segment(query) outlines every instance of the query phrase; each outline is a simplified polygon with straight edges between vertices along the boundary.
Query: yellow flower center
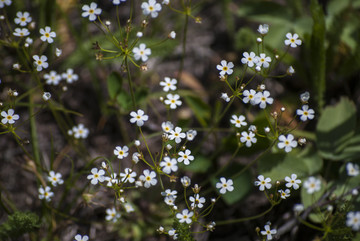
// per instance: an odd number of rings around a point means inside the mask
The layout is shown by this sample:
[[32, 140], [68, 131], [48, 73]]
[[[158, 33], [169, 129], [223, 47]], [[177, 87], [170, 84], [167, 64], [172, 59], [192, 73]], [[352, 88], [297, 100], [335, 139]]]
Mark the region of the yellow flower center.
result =
[[49, 33], [45, 33], [45, 37], [49, 38], [48, 37], [50, 36]]

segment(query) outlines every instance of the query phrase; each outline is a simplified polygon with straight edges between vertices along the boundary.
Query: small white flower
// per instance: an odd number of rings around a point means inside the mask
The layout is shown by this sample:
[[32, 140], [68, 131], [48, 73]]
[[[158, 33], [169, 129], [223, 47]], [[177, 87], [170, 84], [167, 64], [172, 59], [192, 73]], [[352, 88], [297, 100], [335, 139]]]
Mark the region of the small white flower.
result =
[[294, 70], [293, 66], [289, 66], [287, 70], [287, 72], [290, 76], [291, 75], [295, 73], [295, 68]]
[[191, 217], [192, 217], [194, 213], [193, 212], [189, 212], [189, 210], [187, 209], [185, 209], [181, 212], [183, 213], [178, 213], [176, 214], [176, 218], [178, 218], [180, 223], [182, 223], [187, 222], [185, 223], [190, 224], [192, 221]]
[[33, 43], [33, 39], [29, 37], [28, 36], [25, 40], [26, 43], [30, 45], [31, 44]]
[[112, 209], [106, 209], [106, 214], [107, 214], [105, 218], [107, 220], [105, 221], [109, 221], [116, 222], [121, 216], [121, 214], [117, 212], [115, 208], [110, 208]]
[[301, 180], [299, 179], [297, 179], [297, 175], [292, 173], [291, 178], [287, 176], [285, 178], [286, 183], [286, 187], [291, 188], [291, 187], [295, 189], [295, 190], [299, 189], [299, 185], [301, 182]]
[[17, 12], [16, 16], [17, 16], [14, 20], [15, 24], [19, 24], [21, 26], [25, 26], [32, 21], [32, 18], [28, 12]]
[[308, 178], [304, 183], [304, 188], [306, 188], [308, 194], [311, 194], [320, 190], [321, 188], [321, 180], [312, 176]]
[[163, 0], [162, 4], [167, 5], [171, 4], [170, 3], [170, 0]]
[[12, 66], [14, 70], [20, 70], [21, 67], [19, 63], [14, 63], [16, 64], [12, 64], [14, 65]]
[[61, 173], [56, 173], [53, 171], [51, 171], [49, 172], [48, 181], [50, 181], [53, 186], [57, 186], [58, 183], [60, 185], [63, 184], [64, 180], [63, 182]]
[[90, 238], [86, 235], [82, 236], [79, 234], [78, 234], [74, 237], [76, 241], [88, 241], [89, 239]]
[[167, 174], [170, 174], [172, 172], [176, 172], [178, 169], [177, 162], [175, 158], [171, 158], [167, 156], [168, 157], [164, 157], [163, 161], [160, 162], [160, 167], [163, 167], [162, 171]]
[[303, 93], [300, 95], [300, 98], [301, 102], [306, 103], [309, 101], [310, 97], [310, 93], [307, 91]]
[[151, 186], [155, 186], [157, 184], [156, 173], [153, 171], [147, 170], [147, 169], [143, 171], [143, 175], [142, 175], [138, 178], [144, 183], [144, 187], [147, 188], [149, 188]]
[[185, 165], [189, 165], [191, 160], [192, 162], [194, 159], [195, 158], [191, 155], [191, 151], [187, 149], [186, 148], [185, 152], [181, 151], [178, 154], [179, 156], [177, 160], [179, 162], [184, 162]]
[[218, 188], [220, 193], [223, 194], [225, 194], [227, 191], [232, 192], [234, 190], [233, 183], [232, 179], [225, 180], [227, 179], [223, 177], [221, 177], [220, 180], [220, 182], [216, 183], [216, 188]]
[[88, 175], [87, 178], [88, 179], [90, 180], [91, 178], [91, 184], [95, 185], [99, 183], [97, 182], [103, 182], [105, 179], [104, 174], [105, 176], [105, 171], [103, 170], [99, 170], [99, 172], [97, 168], [92, 168], [91, 171], [92, 174]]
[[137, 32], [136, 36], [139, 38], [143, 37], [143, 33], [141, 32]]
[[97, 4], [94, 2], [93, 1], [90, 5], [90, 6], [85, 4], [82, 8], [82, 9], [84, 12], [82, 13], [82, 17], [89, 17], [90, 22], [91, 21], [95, 21], [96, 19], [96, 15], [100, 15], [102, 11], [100, 8], [97, 8]]
[[51, 93], [49, 92], [44, 92], [42, 97], [44, 101], [46, 101], [50, 100], [51, 96]]
[[250, 131], [248, 134], [246, 131], [244, 131], [241, 133], [240, 142], [242, 143], [246, 143], [244, 144], [248, 147], [251, 147], [252, 143], [256, 143], [257, 141], [257, 140], [254, 133]]
[[254, 52], [250, 52], [250, 55], [248, 52], [244, 52], [243, 55], [243, 59], [242, 57], [241, 61], [243, 64], [247, 64], [249, 66], [247, 67], [252, 67], [257, 63], [257, 59], [255, 54]]
[[86, 139], [89, 133], [89, 129], [85, 128], [85, 126], [84, 125], [80, 123], [80, 124], [77, 125], [79, 126], [75, 126], [72, 128], [72, 132], [74, 136], [74, 138], [78, 139], [83, 138], [81, 139]]
[[346, 168], [348, 176], [355, 176], [359, 175], [359, 166], [356, 164], [354, 164], [350, 162], [346, 164]]
[[293, 208], [293, 211], [296, 213], [302, 213], [300, 212], [304, 211], [304, 205], [302, 204], [295, 204]]
[[229, 121], [236, 126], [234, 127], [241, 128], [241, 126], [245, 126], [248, 124], [245, 121], [246, 118], [242, 115], [239, 116], [239, 117], [235, 115], [232, 115], [232, 119]]
[[133, 207], [130, 203], [125, 203], [124, 206], [126, 212], [129, 213], [134, 212], [135, 211]]
[[125, 168], [124, 171], [124, 173], [120, 173], [120, 174], [121, 179], [122, 177], [121, 182], [127, 183], [125, 182], [133, 183], [135, 182], [135, 178], [137, 174], [133, 170], [129, 168]]
[[255, 57], [257, 58], [257, 66], [264, 67], [262, 68], [267, 68], [271, 65], [269, 63], [271, 62], [271, 58], [264, 53], [261, 53], [260, 56]]
[[227, 61], [226, 60], [222, 60], [221, 63], [221, 65], [217, 65], [217, 68], [220, 72], [220, 76], [231, 75], [233, 73], [233, 69], [232, 69], [234, 66], [235, 65], [231, 62], [227, 63]]
[[14, 36], [23, 37], [28, 36], [30, 33], [28, 29], [26, 28], [21, 28], [23, 29], [17, 28], [16, 27], [13, 34]]
[[347, 226], [352, 228], [354, 231], [358, 231], [360, 228], [360, 213], [359, 211], [355, 212], [351, 212], [353, 211], [349, 212], [348, 211], [346, 223]]
[[19, 115], [15, 113], [13, 109], [8, 109], [8, 111], [3, 111], [1, 112], [1, 116], [3, 117], [2, 121], [1, 121], [4, 125], [8, 123], [9, 124], [14, 124], [16, 120], [20, 119], [19, 118]]
[[56, 48], [55, 55], [58, 57], [60, 57], [62, 53], [62, 50], [58, 48]]
[[259, 190], [262, 191], [263, 191], [266, 189], [264, 188], [269, 189], [272, 187], [271, 180], [272, 179], [268, 178], [265, 179], [263, 175], [259, 175], [258, 177], [258, 181], [255, 181], [255, 186], [259, 186]]
[[192, 141], [196, 136], [197, 135], [197, 131], [195, 130], [188, 130], [186, 133], [186, 137], [188, 141]]
[[176, 37], [176, 32], [175, 31], [171, 31], [168, 36], [170, 39], [175, 39]]
[[152, 18], [156, 18], [158, 16], [158, 12], [162, 10], [161, 4], [157, 3], [155, 0], [150, 0], [147, 2], [143, 2], [141, 6], [144, 15], [151, 15]]
[[116, 147], [114, 150], [114, 155], [118, 156], [117, 157], [117, 158], [122, 159], [128, 156], [128, 152], [129, 148], [126, 146], [123, 147], [117, 146]]
[[281, 189], [277, 191], [280, 193], [280, 197], [283, 199], [285, 199], [290, 196], [290, 190], [289, 189], [283, 190]]
[[51, 85], [55, 85], [55, 86], [59, 84], [61, 80], [61, 76], [56, 73], [58, 72], [51, 70], [53, 71], [49, 71], [51, 72], [49, 73], [44, 74], [44, 79], [46, 80], [46, 84]]
[[166, 133], [170, 133], [171, 130], [173, 130], [174, 126], [170, 121], [166, 121], [168, 122], [163, 122], [161, 126], [162, 126], [162, 130]]
[[226, 94], [228, 93], [222, 93], [220, 98], [221, 98], [227, 102], [230, 102], [230, 99], [228, 95]]
[[298, 141], [294, 140], [294, 136], [292, 134], [288, 134], [286, 138], [284, 135], [280, 135], [278, 139], [279, 140], [278, 147], [280, 149], [284, 149], [285, 147], [285, 152], [289, 152], [294, 148], [297, 146], [297, 142]]
[[270, 225], [266, 225], [264, 226], [265, 230], [266, 231], [261, 231], [261, 234], [265, 236], [265, 235], [267, 236], [267, 240], [272, 240], [273, 237], [271, 236], [277, 233], [277, 230], [275, 229], [270, 230], [272, 229], [270, 229]]
[[169, 206], [174, 206], [175, 204], [175, 197], [171, 195], [170, 196], [166, 196], [164, 199], [164, 202]]
[[184, 188], [185, 186], [185, 188], [191, 185], [191, 179], [187, 176], [185, 176], [180, 179], [180, 180]]
[[4, 8], [5, 5], [10, 6], [12, 2], [11, 0], [0, 0], [0, 8]]
[[292, 35], [291, 33], [287, 33], [286, 35], [287, 39], [284, 41], [286, 46], [290, 45], [290, 47], [295, 48], [298, 46], [300, 46], [302, 43], [303, 42], [299, 39], [297, 38], [300, 37], [296, 33]]
[[173, 196], [176, 200], [177, 196], [177, 191], [175, 190], [167, 189], [163, 192], [161, 192], [161, 195], [166, 197], [167, 196]]
[[243, 102], [245, 103], [249, 103], [250, 101], [250, 104], [255, 105], [255, 99], [256, 91], [252, 89], [248, 90], [245, 90], [243, 93]]
[[201, 208], [205, 205], [202, 204], [206, 202], [204, 201], [206, 201], [204, 197], [200, 197], [200, 195], [198, 194], [193, 195], [195, 196], [190, 196], [189, 201], [190, 199], [191, 204], [191, 208], [193, 209], [197, 207], [197, 208]]
[[116, 5], [122, 4], [120, 3], [122, 2], [126, 2], [126, 0], [113, 0], [113, 4]]
[[144, 62], [148, 60], [148, 56], [151, 55], [151, 50], [150, 48], [146, 48], [146, 44], [142, 43], [138, 46], [140, 47], [134, 47], [133, 50], [135, 60], [139, 60], [140, 59]]
[[273, 102], [273, 98], [270, 97], [270, 92], [266, 90], [262, 92], [258, 92], [255, 96], [255, 98], [254, 102], [256, 105], [259, 104], [259, 106], [261, 109], [265, 109], [267, 104], [272, 104]]
[[113, 173], [108, 177], [109, 176], [105, 177], [105, 181], [109, 182], [107, 184], [108, 188], [109, 187], [113, 186], [113, 184], [118, 184], [119, 182], [119, 180], [117, 178], [117, 173]]
[[315, 111], [313, 109], [309, 109], [309, 106], [308, 105], [304, 105], [303, 104], [302, 109], [297, 109], [297, 110], [296, 114], [300, 116], [300, 120], [302, 121], [306, 121], [308, 119], [310, 120], [314, 118]]
[[178, 94], [167, 94], [167, 99], [163, 102], [167, 105], [170, 105], [170, 109], [175, 109], [178, 107], [176, 106], [181, 106], [182, 102], [180, 99], [179, 101], [180, 97]]
[[132, 156], [132, 160], [134, 164], [137, 164], [139, 161], [139, 157], [141, 156], [138, 152], [134, 152]]
[[173, 79], [168, 78], [170, 77], [165, 77], [163, 82], [162, 80], [160, 83], [160, 86], [163, 86], [163, 91], [168, 92], [169, 90], [173, 91], [177, 89], [176, 84], [177, 84], [177, 80], [173, 78]]
[[130, 114], [131, 118], [130, 121], [131, 123], [135, 123], [136, 121], [136, 125], [140, 127], [144, 125], [144, 122], [148, 120], [148, 115], [145, 114], [143, 110], [139, 109], [139, 110], [136, 111], [138, 112], [132, 111]]
[[43, 188], [43, 186], [40, 186], [39, 190], [38, 188], [39, 195], [39, 199], [43, 200], [44, 198], [48, 203], [54, 195], [54, 194], [51, 190], [51, 188], [47, 186], [48, 187]]
[[65, 73], [62, 73], [62, 78], [66, 80], [68, 84], [69, 83], [72, 83], [78, 80], [78, 75], [74, 73], [73, 69], [69, 68], [68, 68]]
[[180, 140], [186, 138], [186, 134], [182, 132], [181, 133], [182, 129], [183, 128], [177, 127], [176, 126], [175, 130], [171, 130], [170, 132], [169, 139], [172, 140], [176, 140], [174, 141], [178, 144], [182, 141]]
[[269, 29], [269, 25], [267, 24], [262, 24], [261, 26], [260, 24], [257, 31], [262, 35], [266, 35], [268, 33]]
[[38, 55], [34, 55], [33, 57], [34, 61], [34, 65], [36, 66], [36, 70], [39, 71], [41, 71], [44, 67], [44, 69], [48, 68], [47, 57], [43, 55], [42, 54], [40, 58]]
[[51, 43], [53, 42], [53, 38], [57, 37], [56, 36], [56, 33], [53, 31], [50, 30], [52, 29], [48, 26], [46, 26], [45, 29], [42, 29], [41, 27], [40, 31], [39, 31], [42, 36], [39, 38], [44, 42], [48, 41], [46, 42]]

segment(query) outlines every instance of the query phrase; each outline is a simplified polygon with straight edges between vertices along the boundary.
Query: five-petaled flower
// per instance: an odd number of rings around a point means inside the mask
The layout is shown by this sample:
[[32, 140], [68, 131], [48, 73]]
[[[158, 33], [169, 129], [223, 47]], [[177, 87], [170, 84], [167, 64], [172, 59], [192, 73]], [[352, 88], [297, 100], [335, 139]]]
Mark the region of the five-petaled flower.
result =
[[252, 143], [256, 143], [257, 141], [257, 140], [254, 133], [250, 131], [248, 134], [246, 131], [244, 131], [241, 133], [240, 142], [242, 143], [246, 143], [244, 144], [248, 147], [251, 147]]
[[123, 158], [128, 156], [128, 152], [129, 148], [126, 146], [122, 147], [118, 146], [114, 149], [114, 154], [118, 157], [116, 158], [122, 159], [123, 159]]
[[140, 127], [144, 125], [144, 122], [148, 120], [148, 115], [145, 114], [143, 110], [139, 109], [139, 110], [136, 111], [138, 112], [132, 111], [130, 114], [131, 117], [130, 122], [132, 123], [136, 123], [136, 125]]
[[95, 185], [99, 183], [97, 182], [103, 182], [105, 179], [104, 174], [105, 176], [105, 171], [101, 169], [99, 170], [96, 168], [92, 168], [91, 171], [92, 174], [88, 175], [87, 178], [88, 179], [90, 180], [91, 178], [91, 184]]
[[38, 190], [39, 194], [39, 199], [45, 199], [48, 203], [54, 195], [54, 193], [52, 192], [50, 187], [48, 186], [47, 185], [44, 189], [43, 186], [40, 186]]
[[267, 236], [267, 240], [272, 240], [273, 237], [271, 236], [277, 233], [277, 230], [276, 229], [272, 229], [271, 231], [270, 225], [266, 225], [264, 226], [265, 230], [266, 231], [261, 231], [261, 234], [265, 236], [265, 235]]
[[50, 30], [52, 29], [48, 26], [46, 26], [45, 29], [40, 28], [40, 33], [42, 36], [40, 38], [43, 42], [48, 41], [46, 42], [51, 43], [53, 42], [53, 38], [57, 37], [56, 36], [56, 33], [53, 31]]
[[294, 33], [293, 36], [291, 33], [287, 33], [286, 36], [288, 38], [284, 41], [286, 46], [290, 45], [290, 47], [295, 48], [298, 46], [299, 46], [303, 43], [302, 42], [299, 38], [298, 34]]
[[82, 13], [82, 17], [89, 17], [90, 22], [91, 21], [95, 21], [96, 20], [96, 16], [101, 14], [102, 10], [99, 8], [97, 8], [97, 4], [94, 2], [93, 1], [90, 5], [90, 6], [85, 4], [82, 8], [82, 9], [84, 12]]
[[184, 162], [185, 165], [189, 165], [191, 163], [189, 162], [194, 160], [194, 156], [191, 155], [191, 151], [187, 149], [186, 148], [185, 152], [181, 151], [178, 154], [179, 156], [177, 160], [179, 162]]
[[313, 109], [309, 109], [309, 106], [308, 105], [304, 105], [303, 104], [302, 109], [297, 109], [297, 110], [296, 114], [300, 116], [300, 120], [302, 121], [306, 121], [308, 119], [310, 120], [314, 118], [315, 111]]
[[254, 102], [256, 105], [259, 104], [259, 106], [261, 109], [265, 109], [267, 104], [272, 104], [273, 102], [273, 98], [270, 97], [270, 92], [266, 90], [265, 91], [256, 93], [255, 97]]
[[297, 175], [292, 173], [291, 178], [287, 176], [285, 178], [286, 183], [286, 187], [291, 188], [291, 187], [295, 189], [295, 190], [299, 189], [299, 185], [301, 182], [301, 180], [299, 179], [297, 179]]
[[13, 109], [8, 109], [7, 113], [6, 111], [2, 111], [1, 114], [1, 115], [3, 118], [1, 121], [4, 125], [8, 123], [9, 124], [14, 124], [16, 120], [20, 119], [19, 118], [19, 115], [15, 113]]
[[321, 188], [321, 180], [312, 176], [310, 177], [304, 182], [304, 186], [306, 189], [308, 194], [311, 194], [320, 190]]
[[44, 69], [48, 68], [49, 64], [45, 61], [47, 61], [47, 57], [45, 55], [41, 55], [40, 58], [38, 55], [34, 55], [33, 57], [34, 61], [34, 65], [36, 66], [36, 70], [39, 71], [41, 71], [44, 67]]
[[22, 37], [28, 36], [30, 33], [28, 29], [26, 28], [20, 28], [22, 29], [18, 28], [15, 28], [13, 35], [15, 36]]
[[347, 213], [347, 217], [346, 224], [347, 226], [352, 228], [355, 231], [359, 231], [360, 227], [360, 211], [356, 211], [356, 212], [351, 211]]
[[176, 140], [174, 141], [178, 144], [182, 141], [180, 140], [186, 138], [186, 134], [182, 132], [182, 128], [178, 127], [175, 127], [175, 129], [170, 131], [169, 139], [172, 140]]
[[242, 57], [241, 61], [243, 64], [247, 64], [249, 68], [250, 67], [253, 67], [257, 62], [258, 61], [254, 52], [250, 52], [250, 55], [248, 52], [244, 52], [243, 55], [243, 59]]
[[32, 21], [32, 18], [28, 12], [17, 12], [17, 15], [16, 13], [17, 18], [14, 19], [15, 24], [19, 24], [21, 26], [25, 26]]
[[138, 178], [144, 183], [144, 187], [146, 188], [150, 188], [150, 186], [153, 186], [157, 184], [156, 174], [155, 171], [153, 171], [149, 172], [151, 171], [147, 169], [143, 171], [143, 175], [142, 175]]
[[220, 193], [223, 194], [224, 194], [228, 191], [230, 192], [234, 190], [233, 183], [232, 179], [225, 180], [227, 179], [225, 177], [221, 177], [220, 180], [220, 182], [216, 183], [216, 188], [218, 188]]
[[143, 2], [141, 6], [144, 15], [151, 15], [152, 18], [156, 18], [158, 16], [158, 12], [160, 12], [162, 8], [161, 5], [162, 4], [157, 3], [156, 0], [150, 0], [147, 2]]
[[57, 186], [57, 184], [62, 185], [64, 181], [63, 182], [61, 173], [55, 173], [54, 171], [50, 171], [49, 173], [48, 180], [53, 186]]
[[164, 102], [165, 104], [170, 106], [170, 109], [175, 109], [178, 107], [176, 106], [181, 106], [182, 102], [180, 99], [180, 96], [177, 94], [167, 94], [167, 98]]
[[258, 177], [258, 181], [255, 181], [255, 186], [259, 186], [259, 190], [262, 191], [266, 190], [264, 189], [267, 188], [265, 189], [270, 189], [272, 185], [270, 182], [271, 182], [271, 179], [269, 177], [265, 179], [263, 175], [259, 175]]
[[107, 214], [105, 218], [107, 222], [108, 221], [115, 222], [121, 217], [121, 214], [117, 212], [115, 208], [111, 208], [106, 209], [106, 214]]
[[221, 63], [221, 65], [217, 65], [217, 68], [220, 72], [220, 76], [231, 75], [233, 73], [233, 69], [232, 69], [234, 66], [235, 65], [231, 62], [227, 62], [226, 60], [222, 60]]
[[160, 162], [160, 167], [164, 168], [162, 170], [162, 171], [167, 174], [170, 174], [172, 172], [176, 172], [178, 170], [177, 161], [175, 158], [171, 158], [167, 156], [168, 157], [164, 157], [163, 161]]
[[150, 48], [146, 48], [146, 44], [142, 43], [138, 46], [140, 47], [134, 47], [133, 50], [135, 60], [139, 60], [140, 59], [144, 62], [148, 60], [148, 56], [151, 55], [151, 50]]
[[246, 118], [242, 115], [238, 116], [234, 115], [232, 115], [232, 119], [229, 121], [236, 126], [234, 127], [240, 128], [241, 126], [245, 126], [248, 124], [245, 121]]
[[280, 135], [278, 139], [279, 140], [278, 147], [278, 148], [283, 149], [285, 149], [285, 152], [290, 152], [292, 149], [293, 148], [297, 147], [297, 142], [298, 141], [294, 140], [294, 136], [292, 134], [288, 134], [286, 138], [284, 135]]
[[191, 211], [190, 213], [188, 209], [185, 209], [181, 212], [183, 213], [178, 213], [176, 214], [176, 218], [178, 218], [180, 223], [184, 223], [184, 222], [188, 224], [190, 224], [192, 221], [192, 219], [191, 219], [194, 213]]
[[163, 91], [168, 92], [169, 90], [173, 91], [176, 90], [177, 86], [176, 88], [177, 80], [173, 78], [174, 79], [168, 78], [170, 77], [165, 77], [163, 82], [162, 80], [160, 83], [160, 86], [163, 86]]

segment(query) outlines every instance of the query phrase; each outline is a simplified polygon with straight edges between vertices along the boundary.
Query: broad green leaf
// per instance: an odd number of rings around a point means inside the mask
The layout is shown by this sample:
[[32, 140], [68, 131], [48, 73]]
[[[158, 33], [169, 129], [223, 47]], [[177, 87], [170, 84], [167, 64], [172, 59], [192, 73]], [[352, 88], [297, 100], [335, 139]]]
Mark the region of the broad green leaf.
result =
[[115, 99], [117, 95], [121, 92], [122, 88], [123, 80], [122, 76], [117, 72], [112, 72], [107, 79], [107, 86], [110, 99]]
[[210, 118], [211, 109], [210, 108], [207, 104], [198, 97], [193, 95], [184, 95], [183, 97], [187, 104], [192, 110], [195, 116], [201, 125], [205, 127], [207, 126], [207, 122]]
[[[340, 155], [347, 147], [348, 154], [352, 150], [350, 148], [343, 144], [347, 141], [353, 136], [355, 132], [356, 122], [356, 108], [353, 102], [346, 98], [342, 98], [338, 104], [334, 106], [330, 106], [325, 108], [318, 121], [316, 130], [317, 142], [320, 154], [325, 158], [333, 160], [339, 160]], [[353, 151], [358, 151], [356, 147]]]
[[198, 156], [194, 156], [194, 160], [189, 163], [191, 164], [187, 165], [182, 164], [184, 163], [179, 164], [179, 165], [183, 170], [190, 171], [197, 173], [206, 173], [207, 171], [211, 166], [211, 162], [208, 157], [196, 155]]

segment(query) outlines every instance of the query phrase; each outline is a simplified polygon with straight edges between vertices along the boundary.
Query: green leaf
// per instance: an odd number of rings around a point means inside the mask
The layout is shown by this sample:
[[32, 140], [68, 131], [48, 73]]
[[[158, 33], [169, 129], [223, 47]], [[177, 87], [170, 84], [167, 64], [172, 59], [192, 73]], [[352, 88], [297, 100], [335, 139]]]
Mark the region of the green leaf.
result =
[[211, 109], [210, 108], [200, 97], [193, 95], [183, 95], [183, 97], [187, 104], [192, 110], [193, 111], [195, 116], [199, 122], [203, 127], [206, 127], [207, 126], [207, 122], [210, 118]]
[[115, 99], [122, 89], [123, 79], [119, 72], [112, 72], [107, 79], [107, 86], [109, 95], [111, 99]]
[[[334, 106], [326, 107], [321, 115], [317, 124], [316, 132], [317, 142], [319, 150], [320, 155], [325, 158], [332, 160], [339, 160], [344, 157], [341, 154], [353, 152], [357, 153], [360, 149], [355, 146], [355, 149], [351, 149], [348, 144], [350, 140], [351, 141], [356, 144], [359, 139], [349, 139], [354, 135], [355, 131], [356, 123], [356, 108], [353, 102], [346, 98], [342, 98], [339, 103]], [[347, 152], [343, 151], [347, 150]]]
[[185, 165], [182, 163], [179, 164], [180, 168], [186, 171], [189, 171], [197, 173], [206, 173], [207, 171], [211, 166], [211, 162], [208, 157], [202, 156], [195, 156], [194, 160], [188, 165]]

